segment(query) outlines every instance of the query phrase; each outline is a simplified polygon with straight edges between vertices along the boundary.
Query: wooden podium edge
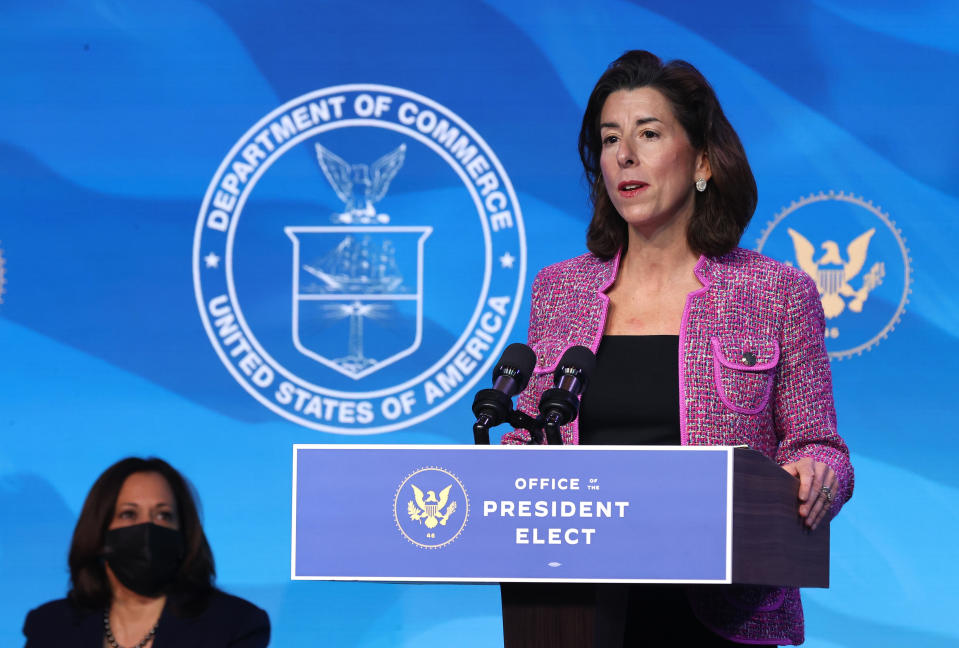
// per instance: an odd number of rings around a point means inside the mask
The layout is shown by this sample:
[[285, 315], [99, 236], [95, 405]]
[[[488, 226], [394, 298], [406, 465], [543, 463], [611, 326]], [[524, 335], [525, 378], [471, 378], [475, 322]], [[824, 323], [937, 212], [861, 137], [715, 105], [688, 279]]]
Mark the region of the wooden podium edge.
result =
[[732, 583], [776, 586], [825, 588], [829, 586], [829, 523], [824, 521], [814, 532], [808, 529], [798, 514], [798, 480], [759, 452], [746, 448], [735, 448], [733, 454], [733, 488]]

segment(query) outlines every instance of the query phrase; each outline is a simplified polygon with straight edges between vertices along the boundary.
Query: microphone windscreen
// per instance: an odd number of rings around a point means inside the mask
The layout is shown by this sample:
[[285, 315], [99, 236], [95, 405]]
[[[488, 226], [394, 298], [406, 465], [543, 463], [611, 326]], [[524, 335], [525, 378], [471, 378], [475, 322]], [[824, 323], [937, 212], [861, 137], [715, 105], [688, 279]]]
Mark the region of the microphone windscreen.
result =
[[557, 365], [557, 373], [564, 368], [574, 368], [579, 370], [587, 379], [592, 373], [595, 367], [596, 359], [592, 351], [586, 347], [578, 345], [568, 348]]
[[500, 367], [507, 366], [514, 368], [519, 372], [514, 378], [519, 388], [518, 391], [522, 391], [526, 388], [536, 362], [535, 354], [530, 347], [522, 343], [513, 343], [506, 348], [496, 365], [494, 370], [494, 374]]

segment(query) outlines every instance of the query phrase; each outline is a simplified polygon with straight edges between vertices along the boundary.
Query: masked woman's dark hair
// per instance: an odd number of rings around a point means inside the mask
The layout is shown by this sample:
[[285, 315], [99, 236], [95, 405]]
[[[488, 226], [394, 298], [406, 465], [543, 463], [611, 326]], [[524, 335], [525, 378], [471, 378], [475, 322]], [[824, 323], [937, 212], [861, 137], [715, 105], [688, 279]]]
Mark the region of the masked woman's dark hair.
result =
[[612, 92], [648, 87], [659, 91], [667, 100], [694, 150], [706, 152], [712, 176], [705, 192], [695, 192], [694, 212], [686, 232], [687, 243], [694, 252], [708, 256], [722, 256], [736, 247], [756, 207], [757, 187], [739, 138], [727, 119], [711, 86], [697, 69], [685, 61], [675, 60], [664, 64], [656, 55], [646, 51], [636, 50], [627, 52], [610, 64], [593, 89], [584, 114], [578, 144], [580, 156], [590, 188], [593, 216], [587, 232], [587, 247], [596, 256], [605, 260], [625, 249], [628, 237], [625, 222], [613, 206], [607, 193], [600, 165], [601, 150], [600, 122], [603, 106]]
[[105, 609], [113, 598], [102, 557], [105, 534], [114, 516], [117, 498], [126, 479], [134, 473], [156, 473], [164, 477], [174, 495], [180, 532], [183, 537], [184, 555], [176, 575], [167, 592], [170, 603], [182, 613], [190, 615], [201, 612], [214, 589], [215, 570], [213, 556], [202, 527], [193, 488], [181, 474], [166, 462], [157, 458], [144, 459], [130, 457], [113, 464], [96, 480], [87, 496], [74, 531], [68, 559], [71, 583], [68, 599], [78, 608], [88, 610]]

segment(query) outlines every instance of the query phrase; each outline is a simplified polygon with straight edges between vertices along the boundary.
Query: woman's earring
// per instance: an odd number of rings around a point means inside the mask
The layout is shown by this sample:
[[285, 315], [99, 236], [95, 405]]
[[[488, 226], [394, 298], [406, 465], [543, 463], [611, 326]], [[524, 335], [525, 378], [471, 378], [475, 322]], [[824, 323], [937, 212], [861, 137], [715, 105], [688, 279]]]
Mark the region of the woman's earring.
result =
[[707, 185], [707, 180], [701, 177], [697, 179], [695, 184], [696, 188], [699, 192], [705, 192]]

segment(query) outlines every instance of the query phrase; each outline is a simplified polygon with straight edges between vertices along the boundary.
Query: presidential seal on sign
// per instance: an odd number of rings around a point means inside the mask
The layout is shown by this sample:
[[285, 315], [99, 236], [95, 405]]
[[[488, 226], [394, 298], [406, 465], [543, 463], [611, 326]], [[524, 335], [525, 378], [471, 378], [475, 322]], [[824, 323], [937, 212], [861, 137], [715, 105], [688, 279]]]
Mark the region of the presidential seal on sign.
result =
[[871, 202], [843, 192], [820, 193], [796, 200], [776, 215], [767, 225], [757, 242], [756, 250], [803, 270], [816, 282], [826, 321], [825, 336], [829, 358], [842, 359], [868, 351], [893, 330], [904, 312], [911, 289], [911, 260], [902, 235], [889, 216]]
[[196, 300], [207, 334], [222, 363], [248, 393], [274, 412], [301, 425], [326, 432], [362, 434], [392, 431], [424, 420], [449, 407], [485, 375], [504, 345], [519, 311], [526, 268], [526, 248], [521, 211], [508, 176], [492, 150], [472, 127], [450, 110], [425, 97], [402, 89], [375, 85], [343, 85], [300, 96], [268, 114], [242, 136], [217, 169], [201, 207], [194, 238], [193, 271]]
[[394, 497], [393, 508], [394, 521], [403, 537], [418, 548], [435, 549], [446, 546], [459, 536], [467, 523], [469, 511], [469, 500], [465, 489], [459, 479], [446, 469], [437, 467], [424, 467], [410, 474], [401, 482]]

